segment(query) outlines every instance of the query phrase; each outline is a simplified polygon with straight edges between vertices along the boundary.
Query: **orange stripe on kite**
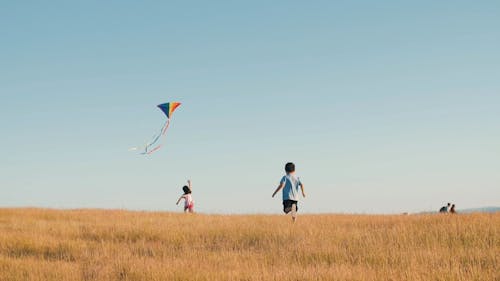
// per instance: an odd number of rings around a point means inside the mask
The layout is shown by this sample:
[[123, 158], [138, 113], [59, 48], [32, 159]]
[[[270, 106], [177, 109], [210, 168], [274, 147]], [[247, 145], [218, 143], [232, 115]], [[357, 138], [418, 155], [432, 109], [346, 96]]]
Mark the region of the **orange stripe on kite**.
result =
[[171, 103], [170, 104], [170, 117], [176, 109], [176, 108], [180, 106], [181, 103], [175, 102]]

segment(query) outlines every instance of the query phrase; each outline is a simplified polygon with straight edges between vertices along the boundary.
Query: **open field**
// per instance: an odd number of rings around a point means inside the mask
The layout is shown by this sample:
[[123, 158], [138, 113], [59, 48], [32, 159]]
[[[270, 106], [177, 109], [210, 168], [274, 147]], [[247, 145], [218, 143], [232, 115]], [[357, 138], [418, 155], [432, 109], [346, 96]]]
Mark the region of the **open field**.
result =
[[476, 280], [500, 280], [500, 214], [380, 216], [364, 215], [302, 215], [294, 225], [289, 217], [273, 215], [201, 215], [103, 210], [78, 210], [0, 209], [0, 280], [245, 280]]

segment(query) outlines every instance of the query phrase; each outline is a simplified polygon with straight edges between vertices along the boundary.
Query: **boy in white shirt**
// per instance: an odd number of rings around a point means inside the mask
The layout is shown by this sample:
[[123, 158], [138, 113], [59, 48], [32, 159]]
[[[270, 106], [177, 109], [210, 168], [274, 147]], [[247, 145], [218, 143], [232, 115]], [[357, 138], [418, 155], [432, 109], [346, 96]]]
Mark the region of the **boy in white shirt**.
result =
[[295, 174], [295, 167], [294, 163], [289, 162], [285, 166], [286, 175], [282, 177], [279, 185], [272, 195], [273, 198], [279, 190], [283, 189], [282, 197], [283, 201], [283, 211], [287, 214], [291, 212], [292, 220], [294, 223], [296, 219], [296, 214], [298, 210], [299, 188], [300, 187], [302, 195], [305, 198], [304, 186], [301, 182], [299, 178]]

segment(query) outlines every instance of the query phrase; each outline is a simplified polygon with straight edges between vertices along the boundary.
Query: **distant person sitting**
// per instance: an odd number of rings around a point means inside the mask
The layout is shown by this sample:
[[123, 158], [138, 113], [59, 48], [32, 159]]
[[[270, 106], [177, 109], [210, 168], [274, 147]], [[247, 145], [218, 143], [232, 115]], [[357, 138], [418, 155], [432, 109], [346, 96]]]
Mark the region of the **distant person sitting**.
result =
[[444, 206], [440, 208], [439, 212], [442, 213], [447, 213], [449, 209], [451, 204], [449, 203], [447, 203], [447, 206]]
[[455, 208], [455, 204], [454, 204], [451, 206], [450, 213], [455, 214], [456, 214]]

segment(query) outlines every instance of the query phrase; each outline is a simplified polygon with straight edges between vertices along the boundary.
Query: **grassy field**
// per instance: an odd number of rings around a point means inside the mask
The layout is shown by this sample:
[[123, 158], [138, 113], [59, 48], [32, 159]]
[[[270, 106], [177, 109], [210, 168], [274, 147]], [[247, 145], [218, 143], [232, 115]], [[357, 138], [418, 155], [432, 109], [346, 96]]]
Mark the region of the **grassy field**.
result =
[[182, 214], [102, 210], [0, 209], [0, 280], [255, 280], [482, 280], [500, 280], [500, 214], [380, 216], [368, 215], [302, 215], [294, 225], [289, 217], [273, 215], [223, 215]]

